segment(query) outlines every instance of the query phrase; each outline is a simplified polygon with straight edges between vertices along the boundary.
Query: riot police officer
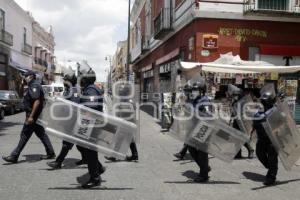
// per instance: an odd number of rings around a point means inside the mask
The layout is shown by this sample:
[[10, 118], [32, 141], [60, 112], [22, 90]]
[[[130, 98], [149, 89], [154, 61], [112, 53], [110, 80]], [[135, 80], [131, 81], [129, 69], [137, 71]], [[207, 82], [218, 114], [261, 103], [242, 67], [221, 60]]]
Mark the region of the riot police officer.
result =
[[[127, 105], [128, 103], [132, 105], [134, 109], [132, 113], [132, 107], [127, 109], [130, 111], [122, 112], [122, 109], [120, 109], [120, 112], [115, 113], [117, 117], [124, 118], [129, 121], [135, 123], [136, 123], [136, 116], [134, 115], [135, 109], [136, 109], [132, 99], [129, 98], [131, 92], [130, 90], [131, 86], [129, 84], [131, 83], [122, 83], [124, 84], [120, 84], [120, 86], [116, 92], [118, 93], [119, 108], [122, 107], [127, 107]], [[131, 156], [126, 156], [126, 161], [130, 161], [128, 162], [134, 161], [138, 161], [138, 151], [137, 146], [135, 140], [137, 138], [134, 138], [131, 143], [130, 146]], [[116, 158], [112, 157], [107, 157], [105, 156], [106, 159], [113, 162], [116, 161]], [[124, 103], [123, 105], [121, 104]]]
[[[238, 88], [238, 87], [231, 84], [229, 84], [228, 87], [228, 95], [232, 98], [232, 102], [231, 106], [233, 110], [234, 110], [235, 107], [238, 107], [238, 101], [242, 99], [243, 95], [243, 93], [242, 89]], [[239, 117], [238, 113], [235, 113], [235, 111], [233, 111], [231, 118], [232, 123], [232, 127], [238, 130], [240, 130], [240, 128], [239, 126], [236, 118]], [[251, 146], [250, 142], [246, 142], [244, 145], [248, 152], [248, 158], [251, 159], [254, 157], [254, 151], [252, 147]], [[235, 159], [241, 159], [242, 157], [242, 149], [240, 149], [240, 150], [235, 157]]]
[[[94, 71], [89, 67], [85, 67], [85, 68], [79, 70], [80, 85], [82, 89], [81, 93], [80, 102], [82, 104], [90, 108], [94, 109], [98, 111], [103, 112], [103, 91], [102, 91], [94, 84], [96, 80], [96, 75]], [[88, 169], [90, 176], [90, 177], [89, 181], [83, 184], [81, 188], [90, 188], [98, 186], [101, 184], [101, 179], [100, 175], [104, 173], [106, 168], [102, 166], [102, 165], [98, 159], [98, 154], [96, 151], [92, 150], [83, 147], [79, 147], [83, 153], [83, 159], [87, 160]]]
[[[189, 102], [191, 102], [192, 88], [192, 86], [188, 84], [186, 84], [183, 89], [184, 93], [185, 98], [186, 96], [186, 101]], [[177, 153], [173, 154], [174, 156], [175, 157], [180, 160], [183, 160], [188, 150], [188, 146], [185, 144], [184, 144], [181, 150]]]
[[4, 157], [3, 158], [6, 162], [17, 163], [19, 157], [23, 149], [27, 143], [34, 132], [44, 145], [47, 155], [40, 157], [43, 159], [51, 159], [55, 158], [55, 153], [52, 145], [49, 138], [45, 133], [44, 128], [40, 125], [36, 123], [37, 120], [43, 109], [44, 97], [44, 93], [40, 84], [36, 79], [36, 75], [33, 71], [29, 71], [24, 74], [25, 80], [28, 86], [25, 90], [24, 95], [24, 108], [26, 113], [26, 117], [24, 125], [21, 134], [19, 142], [17, 146], [13, 151], [10, 156]]
[[[199, 111], [200, 113], [207, 114], [211, 112], [211, 108], [207, 105], [204, 105], [210, 102], [209, 98], [206, 95], [206, 87], [205, 80], [201, 78], [201, 80], [199, 80], [195, 83], [193, 84], [192, 91], [193, 100], [191, 102], [196, 109], [197, 106], [199, 110], [195, 111], [197, 112]], [[200, 172], [198, 176], [194, 179], [195, 182], [202, 183], [207, 182], [209, 179], [208, 173], [211, 171], [210, 165], [209, 167], [208, 153], [204, 152], [189, 145], [188, 144], [188, 149], [192, 157], [200, 168]]]
[[268, 171], [265, 178], [264, 184], [267, 185], [271, 185], [275, 184], [278, 170], [278, 154], [271, 142], [262, 124], [266, 121], [266, 116], [270, 110], [271, 109], [272, 109], [276, 101], [276, 94], [274, 88], [269, 87], [271, 88], [264, 91], [261, 91], [261, 95], [260, 99], [263, 106], [263, 110], [258, 111], [255, 115], [254, 121], [253, 122], [253, 126], [256, 131], [257, 135], [256, 153], [259, 160], [264, 166]]
[[[77, 83], [77, 78], [74, 72], [70, 73], [66, 73], [63, 78], [65, 90], [63, 95], [65, 99], [69, 100], [76, 103], [80, 103], [79, 95], [77, 89], [76, 85]], [[49, 162], [46, 164], [54, 169], [60, 169], [62, 166], [62, 164], [69, 151], [73, 148], [74, 144], [66, 141], [63, 141], [62, 149], [61, 149], [60, 153], [57, 157], [55, 161]], [[82, 150], [78, 145], [77, 148], [80, 152], [82, 156], [82, 160], [76, 162], [76, 165], [86, 164], [86, 162], [83, 158], [83, 152], [80, 150]]]

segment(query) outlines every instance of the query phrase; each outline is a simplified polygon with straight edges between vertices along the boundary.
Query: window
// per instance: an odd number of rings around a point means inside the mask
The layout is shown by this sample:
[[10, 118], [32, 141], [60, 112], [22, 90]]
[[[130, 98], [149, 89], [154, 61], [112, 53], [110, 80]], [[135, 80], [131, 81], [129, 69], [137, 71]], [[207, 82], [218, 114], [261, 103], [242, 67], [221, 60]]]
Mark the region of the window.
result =
[[23, 38], [24, 44], [26, 44], [27, 32], [27, 30], [24, 26], [23, 34]]
[[259, 0], [258, 3], [258, 7], [259, 9], [268, 10], [282, 10], [284, 11], [288, 9], [288, 6], [289, 0], [276, 0], [272, 1], [266, 0]]
[[5, 13], [1, 8], [0, 11], [0, 30], [5, 30]]

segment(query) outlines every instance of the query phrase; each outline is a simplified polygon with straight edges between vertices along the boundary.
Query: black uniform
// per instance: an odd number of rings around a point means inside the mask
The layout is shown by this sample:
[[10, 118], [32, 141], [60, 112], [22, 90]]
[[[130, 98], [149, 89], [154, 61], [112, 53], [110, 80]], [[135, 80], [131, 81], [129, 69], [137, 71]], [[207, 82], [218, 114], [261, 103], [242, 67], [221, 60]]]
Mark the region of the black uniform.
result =
[[[80, 103], [86, 105], [86, 106], [96, 110], [99, 111], [103, 112], [103, 92], [94, 85], [89, 85], [88, 87], [84, 88], [82, 92], [82, 96], [80, 99]], [[90, 174], [91, 179], [99, 179], [100, 175], [100, 174], [104, 172], [104, 169], [102, 165], [99, 161], [98, 159], [98, 155], [97, 151], [91, 150], [83, 147], [79, 147], [80, 150], [83, 154], [83, 158], [87, 161], [89, 174]], [[99, 105], [91, 105], [91, 103], [96, 103]]]
[[[250, 142], [248, 143], [247, 141], [244, 145], [248, 151], [248, 158], [252, 158], [253, 157], [253, 153], [254, 151], [252, 147], [251, 146]], [[232, 127], [238, 130], [240, 130], [240, 128], [236, 119], [234, 119], [233, 122]], [[242, 158], [242, 149], [240, 149], [240, 150], [235, 157], [236, 158]], [[234, 101], [236, 102], [233, 102], [232, 107], [234, 108], [238, 101]], [[236, 115], [238, 114], [233, 113], [232, 117], [231, 115], [232, 118], [236, 117], [240, 117]]]
[[253, 125], [254, 129], [256, 130], [257, 136], [256, 152], [257, 156], [260, 161], [264, 166], [264, 167], [268, 169], [268, 172], [265, 179], [276, 180], [276, 176], [278, 171], [278, 154], [275, 149], [270, 140], [262, 124], [262, 123], [266, 121], [266, 113], [264, 112], [259, 112], [254, 116], [259, 119], [261, 120], [254, 120]]
[[[28, 141], [32, 135], [33, 131], [41, 141], [43, 144], [46, 150], [47, 154], [51, 157], [55, 155], [52, 145], [49, 138], [45, 133], [45, 132], [44, 128], [40, 125], [37, 124], [36, 121], [41, 113], [43, 109], [44, 97], [44, 93], [41, 86], [38, 81], [34, 80], [33, 80], [28, 84], [28, 88], [25, 90], [24, 97], [24, 107], [26, 114], [26, 119], [23, 127], [18, 145], [11, 154], [11, 156], [15, 157], [17, 159]], [[33, 117], [34, 119], [34, 123], [32, 124], [26, 124], [27, 119], [30, 115], [31, 112], [33, 108], [33, 105], [36, 100], [40, 100], [40, 105], [37, 112]]]
[[[188, 147], [188, 149], [192, 157], [200, 168], [200, 176], [203, 180], [200, 181], [200, 182], [208, 180], [208, 174], [210, 170], [209, 164], [208, 153], [202, 151], [191, 146], [187, 145]], [[203, 103], [207, 103], [210, 102], [210, 101], [207, 96], [202, 97], [198, 96], [193, 102], [194, 107], [195, 107], [199, 104]], [[200, 106], [199, 109], [200, 112], [205, 112], [205, 108], [202, 106]]]
[[[78, 92], [76, 87], [71, 87], [73, 88], [66, 88], [66, 89], [63, 95], [65, 99], [76, 103], [80, 103], [80, 100]], [[56, 162], [61, 164], [64, 160], [70, 150], [73, 148], [74, 144], [66, 141], [63, 141], [63, 145], [61, 151], [56, 160]], [[82, 152], [80, 147], [77, 146], [77, 148], [80, 152], [83, 158]], [[85, 163], [84, 160], [83, 163]]]

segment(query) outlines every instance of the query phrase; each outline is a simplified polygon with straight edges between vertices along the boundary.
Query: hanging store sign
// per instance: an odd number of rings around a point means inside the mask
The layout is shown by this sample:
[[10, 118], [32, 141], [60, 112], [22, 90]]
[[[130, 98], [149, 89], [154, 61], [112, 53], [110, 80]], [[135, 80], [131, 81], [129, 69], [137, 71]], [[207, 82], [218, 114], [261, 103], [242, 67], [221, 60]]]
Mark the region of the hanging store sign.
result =
[[204, 34], [203, 36], [203, 40], [202, 47], [208, 49], [214, 49], [218, 48], [218, 35], [210, 34]]
[[167, 73], [171, 72], [171, 63], [166, 63], [168, 64], [161, 65], [160, 68], [160, 73]]
[[149, 78], [153, 77], [153, 73], [154, 75], [153, 70], [148, 70], [150, 71], [145, 71], [143, 74], [144, 79], [145, 78]]

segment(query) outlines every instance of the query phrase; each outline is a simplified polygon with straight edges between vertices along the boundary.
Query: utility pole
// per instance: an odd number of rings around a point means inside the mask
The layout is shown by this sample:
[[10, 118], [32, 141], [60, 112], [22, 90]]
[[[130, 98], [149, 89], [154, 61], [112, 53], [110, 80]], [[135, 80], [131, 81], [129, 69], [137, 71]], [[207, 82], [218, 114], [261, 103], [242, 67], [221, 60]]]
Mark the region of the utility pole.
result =
[[128, 5], [128, 31], [127, 46], [127, 56], [126, 71], [126, 76], [127, 81], [129, 81], [130, 73], [130, 27], [131, 15], [130, 17], [131, 13], [131, 0], [129, 0]]

